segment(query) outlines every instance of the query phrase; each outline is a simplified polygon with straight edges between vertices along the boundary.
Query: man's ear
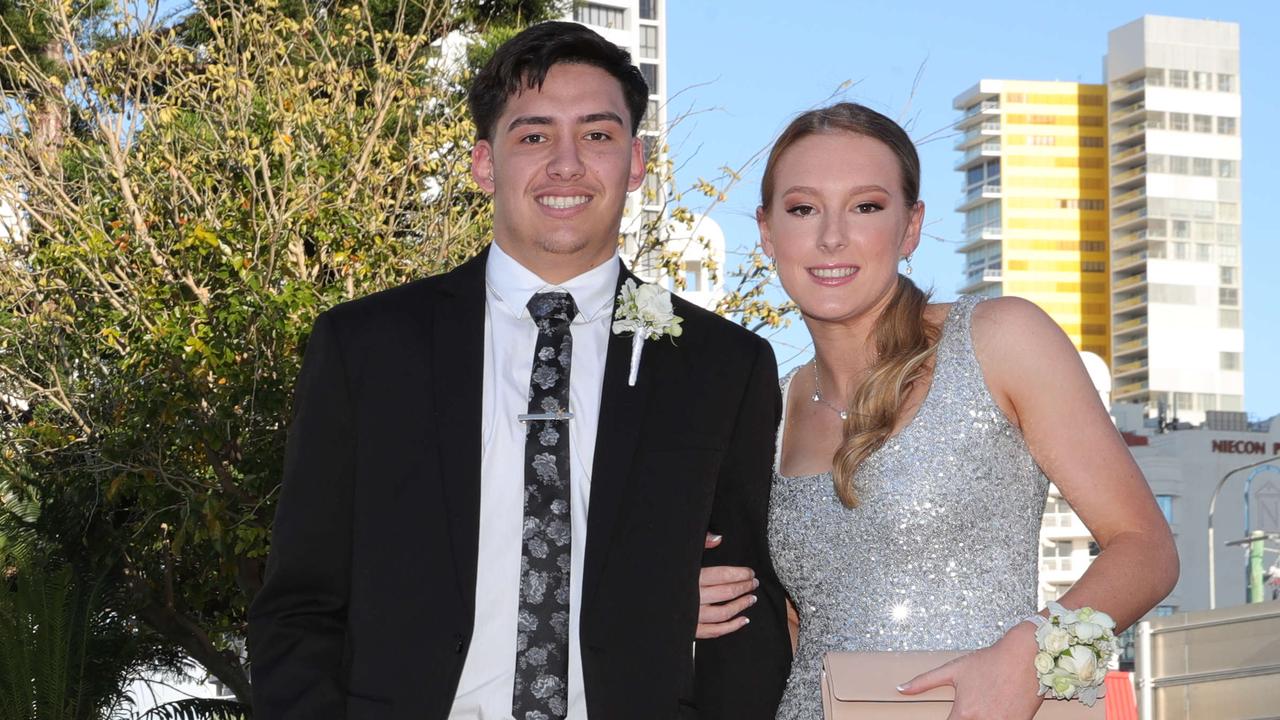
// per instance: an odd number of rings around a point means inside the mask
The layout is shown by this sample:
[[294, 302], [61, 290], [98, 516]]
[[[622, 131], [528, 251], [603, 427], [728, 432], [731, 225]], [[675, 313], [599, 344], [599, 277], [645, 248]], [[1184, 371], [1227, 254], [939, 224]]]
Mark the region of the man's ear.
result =
[[631, 166], [628, 178], [628, 191], [635, 191], [640, 187], [644, 179], [647, 160], [645, 156], [643, 141], [638, 137], [633, 137], [632, 141], [631, 156]]
[[471, 152], [471, 174], [476, 184], [487, 193], [492, 194], [495, 190], [493, 152], [493, 148], [490, 142], [486, 140], [477, 140]]
[[767, 222], [766, 213], [763, 207], [759, 206], [756, 211], [756, 218], [760, 239], [760, 245], [765, 255], [772, 259], [774, 256], [774, 249], [769, 228]]

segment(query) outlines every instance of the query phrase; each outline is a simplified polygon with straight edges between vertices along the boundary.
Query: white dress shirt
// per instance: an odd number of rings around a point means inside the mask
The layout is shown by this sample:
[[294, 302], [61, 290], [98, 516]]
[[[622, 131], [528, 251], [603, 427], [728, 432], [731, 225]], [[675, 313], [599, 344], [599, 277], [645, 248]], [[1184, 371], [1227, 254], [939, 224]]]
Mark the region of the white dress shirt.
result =
[[561, 290], [571, 293], [579, 312], [570, 325], [573, 344], [570, 377], [570, 483], [572, 524], [569, 647], [568, 720], [587, 720], [579, 640], [579, 623], [591, 477], [607, 345], [620, 265], [616, 258], [559, 285], [550, 285], [514, 260], [494, 242], [487, 258], [479, 541], [474, 631], [449, 720], [510, 720], [515, 673], [519, 575], [522, 542], [525, 442], [525, 426], [515, 418], [528, 410], [528, 396], [537, 329], [525, 306], [534, 293]]

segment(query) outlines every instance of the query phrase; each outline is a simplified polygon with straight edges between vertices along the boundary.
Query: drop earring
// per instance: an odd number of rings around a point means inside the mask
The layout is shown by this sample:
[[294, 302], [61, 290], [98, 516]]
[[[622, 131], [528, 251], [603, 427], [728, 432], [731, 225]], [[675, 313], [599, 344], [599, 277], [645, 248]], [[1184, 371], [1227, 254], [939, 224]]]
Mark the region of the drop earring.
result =
[[906, 255], [904, 259], [906, 263], [905, 273], [908, 277], [912, 274], [911, 255]]

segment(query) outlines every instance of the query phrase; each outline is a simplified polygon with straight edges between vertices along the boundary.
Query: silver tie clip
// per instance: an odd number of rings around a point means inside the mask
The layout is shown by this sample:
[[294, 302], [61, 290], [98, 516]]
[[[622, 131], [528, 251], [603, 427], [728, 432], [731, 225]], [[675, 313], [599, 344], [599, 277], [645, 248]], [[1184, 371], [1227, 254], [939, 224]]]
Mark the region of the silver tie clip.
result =
[[518, 421], [522, 423], [526, 423], [530, 421], [565, 421], [573, 419], [573, 412], [561, 411], [553, 413], [521, 414], [517, 416]]

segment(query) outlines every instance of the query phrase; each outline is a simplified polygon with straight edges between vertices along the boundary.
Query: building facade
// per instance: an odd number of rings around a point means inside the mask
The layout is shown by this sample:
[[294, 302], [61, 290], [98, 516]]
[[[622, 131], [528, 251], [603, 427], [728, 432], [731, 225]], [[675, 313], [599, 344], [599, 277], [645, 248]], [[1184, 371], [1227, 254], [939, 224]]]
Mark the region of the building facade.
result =
[[965, 241], [959, 250], [965, 257], [965, 278], [960, 292], [991, 296], [1016, 295], [1035, 302], [1060, 324], [1078, 348], [1110, 360], [1106, 201], [1107, 197], [1106, 94], [1105, 86], [1067, 82], [983, 80], [956, 98], [953, 106], [964, 113], [957, 127], [963, 132], [955, 148], [963, 153], [956, 167], [963, 175], [961, 199], [956, 210], [964, 214]]
[[1141, 405], [1149, 417], [1161, 412], [1199, 425], [1210, 411], [1243, 411], [1244, 403], [1240, 211], [1241, 110], [1238, 25], [1226, 22], [1147, 16], [1111, 31], [1105, 60], [1110, 134], [1112, 288], [1115, 401]]

